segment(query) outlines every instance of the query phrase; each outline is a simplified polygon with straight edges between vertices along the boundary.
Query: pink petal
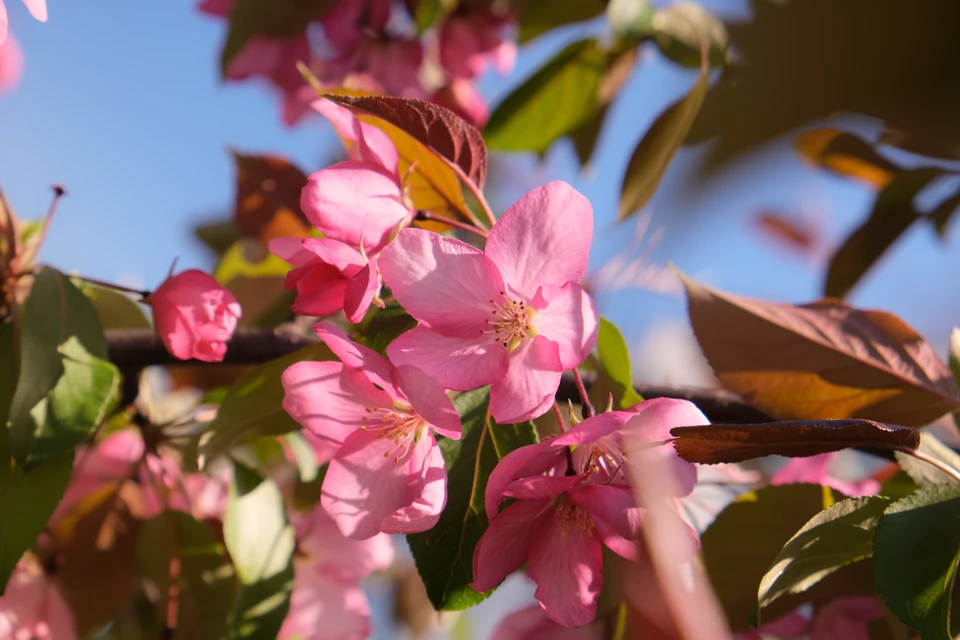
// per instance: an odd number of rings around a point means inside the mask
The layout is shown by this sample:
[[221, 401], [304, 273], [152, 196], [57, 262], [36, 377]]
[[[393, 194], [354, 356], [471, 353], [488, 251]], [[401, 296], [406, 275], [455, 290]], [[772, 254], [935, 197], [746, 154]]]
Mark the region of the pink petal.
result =
[[403, 393], [409, 401], [414, 410], [432, 427], [443, 436], [456, 440], [461, 439], [462, 427], [460, 417], [446, 393], [436, 380], [415, 367], [408, 365], [401, 365], [394, 370], [393, 379], [396, 385]]
[[0, 637], [11, 640], [29, 640], [35, 638], [42, 640], [73, 640], [77, 638], [72, 611], [52, 582], [43, 573], [39, 567], [33, 566], [26, 560], [21, 560], [9, 580], [5, 592], [0, 598]]
[[541, 606], [535, 604], [529, 607], [512, 613], [504, 617], [493, 632], [490, 640], [598, 640], [597, 630], [585, 627], [570, 629], [562, 627], [547, 617]]
[[511, 353], [509, 360], [509, 368], [505, 377], [493, 382], [491, 389], [490, 410], [495, 420], [501, 424], [517, 423], [537, 417], [545, 413], [553, 403], [560, 381], [562, 369], [556, 344], [541, 336], [537, 336]]
[[457, 337], [450, 337], [423, 326], [418, 326], [396, 338], [386, 349], [392, 362], [397, 365], [414, 365], [438, 381], [444, 388], [463, 391], [477, 388], [503, 377], [507, 372], [509, 365], [509, 355], [502, 345], [490, 342], [484, 335], [473, 340]]
[[596, 526], [595, 530], [606, 546], [616, 553], [628, 559], [635, 560], [639, 558], [639, 537], [641, 521], [641, 512], [632, 494], [630, 487], [623, 485], [608, 485], [586, 484], [574, 488], [566, 494], [568, 498], [591, 515]]
[[367, 261], [359, 251], [345, 243], [328, 238], [306, 238], [301, 241], [303, 249], [311, 253], [349, 278], [358, 273], [363, 267], [367, 265]]
[[23, 0], [31, 15], [37, 20], [42, 22], [46, 22], [48, 18], [46, 0]]
[[572, 427], [567, 431], [548, 441], [549, 445], [554, 447], [569, 446], [592, 443], [616, 433], [635, 415], [638, 404], [627, 410], [604, 413], [593, 416]]
[[494, 264], [480, 251], [466, 243], [424, 230], [407, 228], [401, 231], [380, 255], [378, 264], [384, 280], [396, 298], [408, 313], [426, 326], [447, 335], [474, 339], [484, 334], [493, 342], [493, 333], [483, 334], [489, 329], [492, 312], [500, 310], [504, 301], [502, 280]]
[[344, 296], [344, 311], [349, 321], [356, 324], [362, 321], [370, 305], [380, 289], [380, 282], [375, 260], [371, 260], [362, 270], [348, 280]]
[[347, 367], [341, 363], [328, 361], [320, 362], [304, 361], [293, 364], [280, 375], [284, 390], [283, 407], [292, 418], [317, 437], [333, 445], [339, 445], [351, 434], [365, 425], [366, 409], [370, 407], [393, 408], [393, 400], [386, 392], [376, 389], [364, 372]]
[[245, 44], [229, 63], [225, 76], [232, 80], [243, 80], [260, 75], [268, 76], [278, 68], [282, 61], [284, 41], [264, 36], [254, 36]]
[[[10, 91], [18, 85], [23, 74], [24, 64], [24, 56], [18, 42], [11, 33], [7, 35], [5, 40], [1, 32], [0, 35], [0, 95]], [[4, 30], [3, 13], [3, 6], [0, 2], [0, 32]]]
[[884, 617], [885, 611], [875, 598], [863, 596], [850, 596], [837, 598], [819, 610], [814, 620], [811, 637], [817, 640], [869, 640], [871, 636], [868, 631], [868, 624], [873, 621]]
[[829, 477], [828, 468], [835, 456], [835, 452], [831, 452], [813, 456], [801, 458], [791, 458], [772, 478], [769, 484], [776, 485], [799, 483], [821, 484]]
[[[298, 286], [298, 296], [290, 308], [296, 315], [321, 317], [334, 314], [343, 309], [347, 283], [346, 279], [334, 279], [330, 280], [324, 279], [321, 284], [317, 284], [318, 277], [302, 279], [300, 282], [311, 286], [302, 288]], [[316, 272], [310, 275], [317, 276]]]
[[329, 465], [322, 487], [321, 504], [345, 536], [358, 540], [371, 537], [382, 531], [384, 522], [398, 529], [401, 523], [389, 519], [397, 512], [415, 505], [429, 486], [433, 497], [434, 484], [441, 476], [444, 489], [444, 500], [438, 505], [434, 498], [425, 508], [403, 515], [419, 517], [406, 523], [405, 532], [421, 531], [431, 528], [445, 503], [446, 474], [442, 466], [438, 470], [432, 449], [437, 447], [432, 435], [425, 431], [419, 443], [401, 450], [391, 438], [379, 436], [379, 428], [356, 432], [345, 439], [341, 448]]
[[764, 640], [770, 637], [786, 640], [787, 639], [800, 638], [808, 635], [810, 628], [810, 621], [799, 612], [795, 611], [781, 617], [774, 621], [762, 625], [757, 629], [739, 633], [734, 637], [738, 640]]
[[[424, 466], [424, 487], [420, 495], [410, 506], [399, 509], [381, 522], [381, 530], [386, 533], [401, 534], [421, 532], [431, 529], [435, 526], [446, 504], [447, 494], [446, 490], [447, 478], [444, 462], [441, 451], [430, 434], [424, 434], [420, 447], [429, 447], [429, 453]], [[429, 440], [429, 445], [423, 443]]]
[[392, 395], [396, 393], [392, 379], [394, 367], [389, 360], [372, 350], [349, 339], [344, 332], [334, 325], [326, 322], [320, 322], [313, 325], [313, 330], [342, 362], [347, 367], [354, 369], [361, 370], [369, 380]]
[[389, 536], [384, 533], [365, 540], [352, 540], [343, 536], [336, 525], [319, 504], [296, 521], [298, 549], [309, 557], [309, 562], [327, 575], [344, 582], [362, 580], [374, 571], [387, 569], [393, 562], [395, 554], [393, 544]]
[[598, 536], [587, 531], [579, 531], [574, 523], [565, 523], [560, 520], [558, 510], [554, 509], [548, 518], [544, 519], [538, 528], [530, 552], [529, 565], [530, 575], [538, 585], [535, 595], [549, 618], [566, 627], [576, 627], [591, 623], [596, 615], [597, 600], [602, 584], [602, 545]]
[[8, 17], [6, 8], [4, 2], [0, 1], [0, 46], [7, 40], [9, 31], [8, 22]]
[[669, 432], [673, 427], [706, 425], [710, 422], [697, 407], [688, 401], [662, 398], [645, 401], [634, 406], [634, 415], [623, 429], [626, 450], [638, 452], [636, 460], [641, 461], [647, 456], [655, 455], [667, 461], [672, 471], [677, 496], [689, 495], [696, 483], [697, 471], [694, 465], [679, 458], [671, 445], [663, 444], [672, 438]]
[[295, 267], [300, 267], [314, 260], [316, 256], [311, 252], [303, 248], [303, 238], [281, 237], [271, 239], [268, 243], [268, 248], [271, 253], [287, 262]]
[[353, 161], [345, 161], [313, 173], [301, 193], [301, 207], [308, 219], [327, 237], [358, 248], [362, 242], [367, 254], [374, 254], [390, 241], [390, 237], [409, 216], [410, 212], [404, 203], [403, 194], [396, 176], [387, 173], [377, 165]]
[[544, 442], [518, 448], [506, 455], [493, 470], [488, 479], [485, 491], [485, 509], [488, 519], [492, 520], [498, 513], [500, 504], [503, 499], [506, 488], [518, 479], [538, 476], [554, 468], [561, 475], [566, 466], [566, 455], [551, 446], [550, 442]]
[[547, 284], [562, 286], [571, 281], [579, 283], [586, 271], [593, 228], [593, 212], [589, 201], [565, 182], [555, 181], [528, 193], [508, 209], [490, 231], [485, 250], [486, 254], [498, 267], [506, 285], [514, 292], [527, 299], [532, 299], [540, 286]]
[[539, 289], [533, 304], [537, 312], [533, 322], [539, 334], [558, 345], [561, 364], [564, 369], [571, 369], [580, 365], [593, 349], [596, 344], [599, 330], [599, 316], [591, 297], [577, 283], [569, 282], [561, 287], [546, 285]]
[[584, 473], [579, 475], [547, 476], [539, 476], [523, 478], [511, 482], [503, 491], [503, 495], [510, 498], [527, 499], [555, 498], [579, 484], [587, 477]]
[[527, 561], [534, 535], [538, 528], [538, 524], [550, 510], [552, 500], [520, 500], [512, 504], [497, 516], [483, 534], [474, 551], [473, 564], [473, 581], [469, 586], [482, 594], [496, 587], [510, 574], [517, 570]]
[[296, 560], [294, 567], [295, 576], [289, 611], [277, 636], [278, 640], [360, 640], [370, 635], [370, 608], [366, 596], [361, 588], [331, 579], [317, 567], [304, 560]]
[[397, 174], [398, 154], [394, 145], [387, 135], [381, 130], [373, 125], [362, 122], [347, 108], [327, 99], [321, 98], [313, 102], [311, 106], [329, 120], [341, 138], [357, 145], [357, 151], [356, 158], [365, 162], [379, 165], [392, 174]]

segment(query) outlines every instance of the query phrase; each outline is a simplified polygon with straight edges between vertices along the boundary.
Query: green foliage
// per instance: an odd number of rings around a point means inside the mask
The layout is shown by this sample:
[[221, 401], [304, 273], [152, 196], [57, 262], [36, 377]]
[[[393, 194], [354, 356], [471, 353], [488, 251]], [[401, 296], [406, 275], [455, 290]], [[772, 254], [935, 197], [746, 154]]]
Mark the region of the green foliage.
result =
[[710, 65], [721, 66], [725, 64], [728, 45], [728, 35], [723, 23], [700, 4], [693, 2], [678, 2], [659, 9], [652, 18], [654, 39], [661, 52], [669, 59], [679, 64], [695, 68], [701, 66], [701, 40], [708, 45]]
[[298, 469], [300, 481], [307, 483], [311, 482], [317, 478], [319, 472], [319, 468], [314, 450], [310, 444], [300, 432], [290, 432], [281, 437], [293, 455]]
[[372, 310], [372, 317], [363, 329], [363, 342], [365, 346], [385, 356], [387, 346], [401, 334], [417, 325], [417, 321], [410, 316], [398, 303], [391, 302], [382, 309]]
[[94, 305], [63, 274], [51, 268], [43, 268], [36, 277], [21, 318], [20, 353], [20, 375], [10, 412], [10, 437], [13, 456], [25, 470], [73, 452], [75, 446], [88, 437], [105, 417], [119, 390], [120, 373], [107, 359], [106, 342]]
[[152, 326], [141, 305], [122, 293], [108, 288], [84, 285], [82, 281], [77, 281], [85, 295], [92, 301], [104, 330], [115, 329], [148, 328]]
[[606, 318], [601, 318], [597, 345], [598, 359], [600, 366], [597, 379], [590, 389], [591, 400], [599, 409], [607, 405], [609, 392], [613, 394], [614, 408], [619, 410], [628, 408], [643, 400], [634, 388], [629, 349], [626, 342], [618, 328]]
[[448, 475], [448, 501], [438, 523], [429, 531], [408, 535], [407, 540], [431, 603], [438, 610], [462, 610], [477, 604], [489, 595], [478, 593], [468, 586], [473, 579], [472, 566], [474, 549], [487, 526], [487, 517], [484, 506], [484, 493], [489, 475], [500, 459], [518, 447], [537, 442], [536, 430], [531, 422], [512, 425], [497, 425], [489, 415], [489, 387], [463, 393], [453, 400], [461, 418], [464, 432], [461, 440], [439, 439]]
[[228, 617], [234, 602], [236, 579], [224, 546], [218, 542], [211, 529], [188, 514], [176, 511], [166, 511], [143, 524], [138, 545], [138, 553], [141, 571], [155, 586], [160, 598], [157, 604], [157, 615], [161, 620], [166, 619], [170, 594], [171, 560], [176, 558], [179, 564], [175, 633], [172, 637], [178, 640], [214, 640], [226, 637]]
[[607, 20], [615, 37], [624, 38], [640, 38], [647, 35], [651, 32], [654, 13], [653, 7], [649, 0], [610, 0], [606, 10]]
[[[938, 484], [952, 484], [957, 481], [949, 475], [928, 462], [908, 454], [897, 451], [894, 454], [902, 470], [920, 487]], [[960, 471], [960, 455], [942, 443], [934, 436], [927, 432], [921, 432], [918, 452], [941, 462]]]
[[763, 610], [781, 597], [806, 591], [832, 574], [851, 564], [870, 558], [873, 554], [874, 533], [882, 513], [892, 503], [889, 498], [877, 496], [853, 498], [837, 503], [813, 517], [786, 543], [761, 581], [758, 596], [759, 617], [763, 615]]
[[294, 293], [284, 290], [284, 278], [290, 267], [287, 263], [270, 253], [262, 242], [253, 238], [245, 237], [232, 244], [223, 255], [214, 273], [215, 278], [233, 294], [243, 309], [240, 326], [274, 327], [288, 318]]
[[286, 517], [283, 499], [279, 488], [273, 480], [263, 478], [254, 471], [236, 462], [234, 466], [234, 481], [230, 488], [229, 500], [224, 521], [224, 539], [242, 586], [238, 602], [231, 616], [230, 638], [257, 639], [269, 640], [276, 637], [288, 611], [294, 578], [293, 555], [295, 544], [295, 532]]
[[523, 44], [548, 31], [569, 24], [589, 20], [603, 14], [607, 4], [605, 0], [578, 0], [571, 2], [546, 2], [535, 0], [526, 0], [522, 5], [518, 16], [519, 32], [519, 43]]
[[588, 121], [597, 111], [597, 92], [606, 67], [606, 56], [595, 39], [587, 39], [570, 44], [505, 98], [493, 112], [484, 132], [486, 143], [492, 149], [545, 152], [557, 139], [573, 132]]
[[953, 636], [950, 632], [951, 598], [957, 565], [960, 555], [960, 486], [954, 484], [922, 487], [915, 493], [894, 503], [886, 509], [877, 527], [874, 554], [874, 574], [876, 586], [888, 607], [907, 626], [917, 631], [924, 640], [947, 640]]
[[202, 446], [202, 453], [210, 458], [222, 453], [244, 438], [268, 435], [278, 435], [299, 430], [299, 425], [282, 409], [283, 389], [280, 378], [284, 370], [295, 362], [307, 360], [329, 360], [333, 356], [324, 344], [315, 344], [303, 348], [293, 353], [261, 365], [240, 377], [231, 387], [224, 398], [216, 417], [209, 426], [210, 438]]

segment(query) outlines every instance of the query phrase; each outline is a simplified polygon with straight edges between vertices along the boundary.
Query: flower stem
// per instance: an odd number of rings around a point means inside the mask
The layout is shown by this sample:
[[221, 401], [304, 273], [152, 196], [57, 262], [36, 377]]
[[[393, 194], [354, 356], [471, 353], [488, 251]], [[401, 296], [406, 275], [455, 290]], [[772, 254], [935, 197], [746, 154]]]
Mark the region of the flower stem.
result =
[[152, 292], [148, 290], [140, 290], [113, 283], [108, 282], [85, 276], [78, 275], [71, 277], [75, 277], [83, 281], [103, 288], [107, 288], [126, 293], [130, 293], [139, 296], [142, 302], [152, 294]]
[[573, 373], [577, 388], [581, 397], [582, 413], [584, 420], [597, 414], [590, 401], [580, 373], [578, 369], [574, 367]]
[[951, 477], [955, 482], [960, 483], [960, 471], [959, 471], [945, 462], [918, 450], [908, 447], [891, 447], [892, 449], [913, 457], [929, 464]]
[[555, 399], [553, 405], [553, 409], [558, 425], [559, 431], [562, 433], [566, 431], [566, 426], [565, 426], [561, 410]]
[[487, 232], [479, 227], [451, 218], [443, 216], [424, 210], [418, 210], [415, 219], [420, 220], [428, 220], [437, 222], [458, 228], [475, 234], [485, 239], [488, 237]]
[[466, 175], [460, 166], [446, 158], [442, 158], [448, 166], [457, 176], [475, 198], [481, 207], [491, 227], [496, 223], [496, 219], [480, 188]]

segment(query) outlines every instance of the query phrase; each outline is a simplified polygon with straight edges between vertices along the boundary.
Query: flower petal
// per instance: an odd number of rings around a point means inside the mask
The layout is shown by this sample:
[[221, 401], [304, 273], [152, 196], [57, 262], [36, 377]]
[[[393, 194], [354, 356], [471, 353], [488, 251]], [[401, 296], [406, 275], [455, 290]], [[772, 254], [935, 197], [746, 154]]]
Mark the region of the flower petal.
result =
[[596, 344], [599, 330], [599, 317], [591, 297], [577, 283], [569, 282], [561, 287], [546, 285], [540, 288], [534, 302], [537, 313], [533, 321], [539, 335], [557, 343], [561, 362], [563, 369], [571, 369], [580, 365], [593, 349]]
[[535, 596], [551, 619], [566, 627], [578, 627], [592, 622], [596, 614], [597, 600], [602, 584], [602, 545], [599, 537], [585, 531], [582, 536], [577, 531], [568, 531], [569, 525], [560, 520], [555, 508], [548, 518], [544, 519], [538, 528], [535, 537], [536, 543], [531, 546], [529, 562], [530, 575], [537, 584]]
[[362, 242], [367, 254], [375, 254], [389, 241], [392, 234], [410, 214], [404, 203], [402, 191], [395, 175], [388, 174], [376, 165], [353, 161], [345, 161], [313, 173], [301, 193], [301, 207], [308, 219], [327, 237], [358, 248]]
[[386, 358], [368, 348], [351, 341], [339, 328], [332, 324], [325, 322], [319, 322], [313, 325], [313, 330], [342, 362], [346, 366], [353, 369], [362, 370], [370, 381], [391, 394], [396, 393], [392, 379], [394, 367]]
[[360, 581], [374, 571], [387, 569], [392, 563], [395, 555], [393, 544], [388, 534], [381, 534], [365, 540], [352, 540], [343, 536], [333, 521], [319, 504], [296, 520], [297, 541], [298, 549], [308, 555], [312, 564], [328, 575], [340, 581]]
[[489, 476], [485, 491], [485, 509], [487, 516], [491, 520], [498, 515], [499, 506], [504, 497], [504, 492], [508, 486], [518, 479], [539, 476], [551, 470], [555, 470], [557, 475], [562, 475], [566, 468], [567, 460], [563, 452], [550, 446], [549, 441], [520, 447], [509, 453], [498, 463]]
[[335, 580], [307, 560], [297, 559], [294, 565], [294, 584], [288, 613], [277, 636], [278, 640], [356, 640], [370, 635], [370, 607], [364, 592], [360, 587]]
[[[330, 267], [324, 268], [322, 264], [319, 268], [303, 267], [302, 277], [296, 280], [298, 295], [291, 307], [292, 311], [298, 315], [320, 317], [334, 314], [343, 309], [347, 280], [340, 277], [331, 278], [325, 277], [330, 274]], [[291, 271], [289, 275], [295, 272]]]
[[460, 440], [462, 429], [460, 417], [445, 391], [436, 380], [417, 368], [409, 365], [402, 365], [395, 368], [392, 379], [409, 401], [414, 410], [441, 435], [456, 440]]
[[571, 489], [586, 478], [586, 474], [578, 475], [546, 476], [527, 477], [516, 480], [509, 484], [503, 491], [504, 496], [513, 498], [524, 499], [554, 498]]
[[639, 404], [627, 410], [608, 412], [593, 416], [572, 427], [567, 431], [548, 441], [549, 445], [554, 447], [569, 446], [591, 443], [615, 433], [635, 415], [634, 408], [640, 406]]
[[396, 298], [408, 313], [422, 323], [447, 335], [474, 339], [480, 335], [488, 335], [492, 343], [494, 335], [481, 333], [490, 329], [489, 321], [493, 312], [501, 309], [504, 301], [502, 279], [496, 267], [482, 252], [463, 242], [420, 229], [403, 229], [382, 252], [378, 262], [382, 276]]
[[[391, 438], [379, 437], [379, 428], [356, 432], [345, 439], [340, 450], [330, 463], [322, 486], [321, 504], [344, 535], [354, 539], [365, 539], [380, 533], [383, 522], [397, 526], [397, 522], [388, 520], [395, 513], [413, 505], [421, 498], [426, 487], [436, 481], [432, 451], [437, 446], [430, 433], [425, 433], [418, 444], [399, 452], [397, 445]], [[437, 514], [419, 513], [420, 519], [408, 522], [407, 532], [427, 530], [431, 526], [430, 519]], [[435, 509], [437, 505], [434, 498], [429, 504]], [[442, 511], [445, 498], [439, 506]], [[443, 481], [445, 491], [445, 471]], [[424, 528], [416, 528], [418, 523]]]
[[0, 46], [4, 43], [8, 37], [9, 32], [8, 17], [4, 2], [0, 2]]
[[606, 546], [616, 553], [630, 560], [637, 560], [639, 556], [639, 536], [641, 521], [641, 510], [637, 505], [629, 486], [621, 485], [609, 485], [585, 484], [572, 489], [566, 494], [571, 501], [589, 513], [594, 520], [596, 531]]
[[344, 312], [351, 323], [359, 323], [364, 317], [366, 312], [380, 288], [380, 283], [375, 261], [371, 261], [359, 272], [348, 280], [344, 296]]
[[496, 587], [510, 574], [518, 569], [527, 561], [534, 535], [538, 528], [537, 524], [550, 510], [552, 500], [520, 500], [512, 504], [491, 521], [490, 525], [483, 534], [475, 549], [473, 559], [473, 581], [470, 585], [474, 590], [483, 593]]
[[303, 239], [290, 237], [279, 237], [269, 240], [268, 245], [270, 253], [282, 259], [295, 267], [300, 267], [314, 260], [316, 256], [311, 252], [303, 248]]
[[46, 0], [23, 0], [31, 15], [37, 20], [41, 22], [46, 22], [48, 18]]
[[368, 262], [358, 250], [343, 242], [329, 238], [306, 238], [301, 241], [303, 249], [309, 252], [347, 277], [351, 277], [358, 273]]
[[386, 393], [376, 388], [363, 372], [345, 366], [341, 363], [329, 361], [320, 362], [302, 361], [289, 366], [281, 376], [284, 392], [283, 407], [291, 417], [317, 437], [337, 446], [363, 425], [367, 407], [393, 407], [392, 398]]
[[484, 335], [472, 340], [458, 337], [450, 337], [424, 326], [418, 326], [396, 338], [387, 348], [388, 355], [395, 365], [414, 365], [438, 381], [444, 388], [463, 391], [477, 388], [503, 377], [507, 372], [509, 365], [509, 355], [502, 345], [488, 341]]
[[329, 120], [343, 140], [357, 144], [357, 156], [365, 162], [378, 164], [396, 175], [398, 164], [398, 153], [393, 143], [385, 133], [373, 125], [360, 121], [349, 109], [330, 100], [321, 98], [313, 102], [311, 106]]
[[424, 434], [418, 446], [429, 449], [423, 468], [424, 485], [420, 494], [411, 505], [397, 510], [382, 521], [380, 527], [381, 531], [392, 534], [421, 532], [434, 528], [446, 504], [447, 494], [447, 477], [442, 454], [432, 435]]
[[497, 266], [508, 288], [529, 300], [541, 285], [548, 284], [562, 286], [570, 281], [579, 283], [586, 271], [593, 229], [593, 211], [590, 202], [566, 182], [554, 181], [529, 192], [508, 209], [490, 231], [485, 250], [486, 254]]
[[556, 343], [552, 342], [541, 336], [537, 336], [510, 354], [508, 370], [506, 376], [493, 382], [491, 389], [490, 409], [495, 420], [502, 425], [525, 421], [543, 415], [552, 404], [560, 382], [562, 368]]
[[657, 398], [642, 402], [632, 407], [634, 415], [623, 428], [625, 447], [628, 452], [636, 452], [636, 460], [641, 462], [645, 456], [656, 455], [666, 460], [671, 468], [677, 497], [688, 495], [696, 484], [697, 473], [696, 466], [679, 458], [671, 445], [663, 444], [671, 439], [670, 429], [680, 426], [708, 425], [709, 421], [697, 407], [688, 401], [664, 398]]

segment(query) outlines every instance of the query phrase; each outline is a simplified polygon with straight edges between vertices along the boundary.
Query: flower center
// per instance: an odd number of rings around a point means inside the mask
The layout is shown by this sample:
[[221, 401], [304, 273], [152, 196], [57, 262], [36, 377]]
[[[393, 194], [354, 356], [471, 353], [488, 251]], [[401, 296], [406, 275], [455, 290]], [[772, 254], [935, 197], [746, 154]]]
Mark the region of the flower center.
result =
[[566, 498], [561, 498], [561, 502], [557, 505], [557, 517], [558, 525], [562, 533], [562, 538], [565, 540], [571, 533], [576, 535], [581, 539], [585, 537], [591, 537], [595, 524], [591, 517], [581, 508]]
[[576, 448], [573, 454], [575, 466], [582, 473], [588, 473], [594, 476], [593, 481], [606, 482], [614, 480], [625, 482], [625, 468], [626, 458], [618, 445], [606, 438], [601, 439], [589, 445], [582, 445]]
[[396, 445], [394, 449], [384, 453], [384, 458], [393, 457], [396, 464], [419, 442], [426, 423], [420, 416], [405, 406], [395, 404], [395, 408], [368, 407], [364, 410], [369, 414], [361, 419], [366, 422], [360, 429], [377, 429], [377, 438], [391, 440]]
[[[523, 301], [507, 299], [501, 305], [491, 298], [490, 303], [494, 306], [491, 312], [492, 318], [485, 320], [489, 328], [480, 332], [486, 334], [493, 333], [496, 341], [511, 351], [517, 348], [525, 338], [534, 338], [538, 333], [532, 322], [537, 310], [526, 306]], [[501, 295], [506, 296], [505, 291], [500, 291]]]

